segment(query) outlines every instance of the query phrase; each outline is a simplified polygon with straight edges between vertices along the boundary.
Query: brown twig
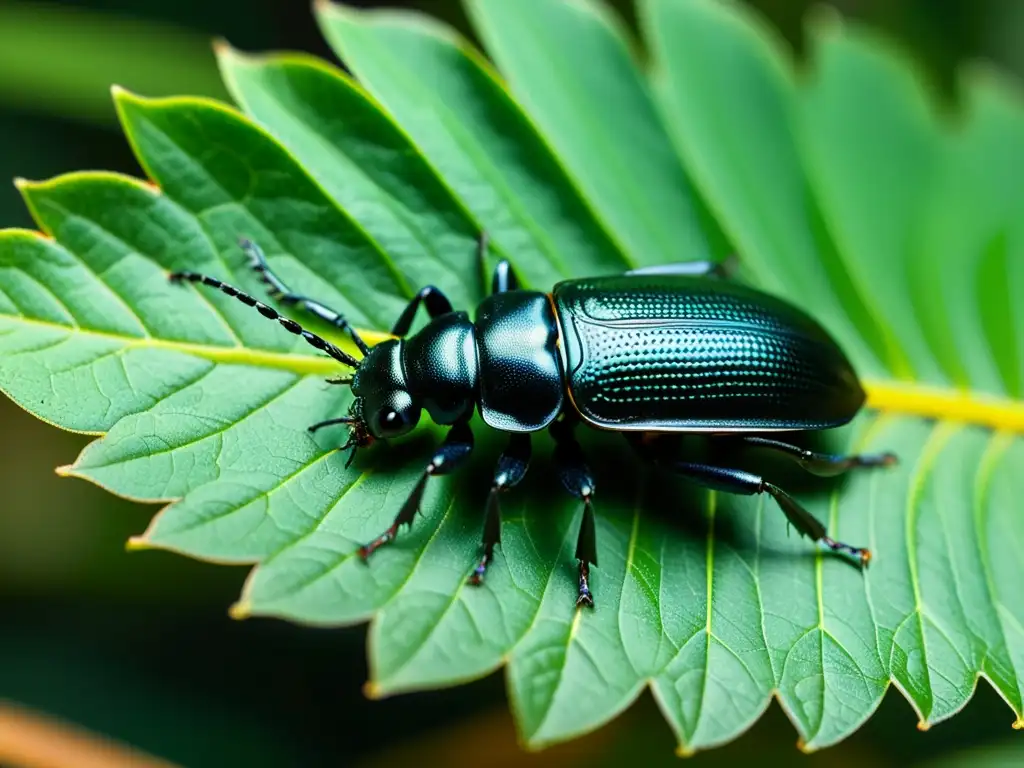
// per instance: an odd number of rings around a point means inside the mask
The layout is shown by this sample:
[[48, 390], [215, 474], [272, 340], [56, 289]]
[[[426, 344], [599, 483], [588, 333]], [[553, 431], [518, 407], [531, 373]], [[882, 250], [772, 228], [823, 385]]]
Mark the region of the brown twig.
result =
[[27, 709], [0, 699], [0, 765], [16, 768], [174, 768], [173, 764], [106, 737]]

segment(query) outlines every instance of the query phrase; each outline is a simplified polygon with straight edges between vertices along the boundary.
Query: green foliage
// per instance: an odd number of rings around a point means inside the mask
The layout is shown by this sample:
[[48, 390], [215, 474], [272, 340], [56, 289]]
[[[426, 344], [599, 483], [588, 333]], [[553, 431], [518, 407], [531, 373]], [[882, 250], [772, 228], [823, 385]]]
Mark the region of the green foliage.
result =
[[184, 91], [218, 97], [227, 92], [219, 79], [207, 40], [200, 34], [165, 23], [120, 17], [112, 13], [93, 10], [76, 3], [40, 3], [29, 0], [6, 0], [0, 7], [0, 103], [69, 119], [106, 126], [114, 125], [114, 112], [102, 88], [95, 85], [114, 81], [155, 96]]
[[[928, 726], [956, 713], [984, 674], [1020, 718], [1024, 712], [1021, 482], [1024, 360], [1024, 293], [1024, 110], [1018, 96], [992, 76], [973, 72], [963, 80], [966, 106], [955, 127], [940, 121], [907, 64], [868, 35], [824, 19], [812, 27], [813, 63], [799, 77], [789, 55], [763, 25], [732, 4], [705, 0], [642, 0], [639, 10], [651, 61], [641, 70], [632, 41], [600, 5], [565, 0], [469, 0], [467, 9], [509, 88], [468, 44], [429, 18], [320, 6], [317, 13], [325, 35], [361, 83], [306, 55], [249, 58], [224, 47], [217, 51], [227, 86], [248, 117], [213, 102], [187, 98], [152, 100], [115, 92], [121, 122], [151, 183], [89, 172], [20, 186], [44, 235], [11, 229], [0, 234], [0, 387], [24, 408], [60, 427], [100, 435], [65, 472], [138, 500], [169, 502], [134, 545], [169, 549], [210, 561], [256, 564], [235, 612], [331, 626], [369, 620], [372, 695], [456, 684], [504, 667], [523, 742], [538, 747], [588, 731], [616, 716], [650, 685], [685, 752], [725, 742], [745, 730], [777, 695], [808, 749], [833, 744], [860, 726], [895, 681]], [[389, 523], [421, 471], [435, 428], [362, 456], [347, 470], [334, 433], [307, 434], [307, 425], [345, 410], [349, 393], [322, 381], [337, 368], [228, 296], [167, 284], [167, 271], [186, 268], [217, 275], [255, 294], [263, 290], [235, 243], [243, 235], [257, 240], [292, 287], [341, 309], [359, 326], [383, 332], [418, 285], [434, 282], [467, 309], [483, 294], [473, 241], [482, 227], [531, 286], [638, 265], [741, 253], [746, 278], [807, 308], [831, 329], [869, 380], [873, 406], [842, 434], [851, 451], [894, 450], [902, 464], [802, 495], [835, 536], [872, 547], [876, 559], [866, 574], [787, 535], [784, 519], [770, 501], [703, 494], [634, 465], [611, 435], [588, 441], [599, 478], [597, 610], [575, 612], [572, 552], [579, 504], [555, 494], [542, 440], [532, 475], [503, 505], [502, 546], [483, 589], [463, 586], [478, 553], [484, 494], [499, 441], [478, 429], [482, 449], [468, 471], [432, 481], [417, 523], [364, 567], [355, 550]]]

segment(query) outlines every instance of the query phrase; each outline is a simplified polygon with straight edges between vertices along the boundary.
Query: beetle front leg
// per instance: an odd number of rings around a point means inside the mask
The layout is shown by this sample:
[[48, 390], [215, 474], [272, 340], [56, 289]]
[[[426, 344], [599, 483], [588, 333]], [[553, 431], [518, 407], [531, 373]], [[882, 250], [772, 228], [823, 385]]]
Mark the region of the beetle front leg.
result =
[[583, 515], [577, 540], [576, 555], [579, 570], [577, 606], [595, 606], [589, 585], [590, 565], [597, 566], [596, 528], [592, 502], [595, 486], [593, 478], [580, 447], [573, 434], [574, 422], [565, 416], [550, 424], [550, 433], [555, 441], [554, 460], [556, 470], [563, 485], [570, 494], [583, 501], [584, 505]]
[[500, 515], [499, 494], [517, 485], [523, 478], [527, 471], [531, 454], [531, 441], [529, 433], [513, 433], [510, 437], [509, 444], [498, 460], [493, 482], [487, 501], [482, 543], [483, 554], [468, 581], [473, 585], [482, 585], [488, 564], [492, 561], [494, 546], [500, 542]]
[[463, 464], [472, 452], [474, 445], [473, 433], [466, 422], [459, 422], [452, 426], [442, 444], [435, 453], [389, 528], [379, 536], [359, 549], [360, 556], [365, 560], [378, 548], [394, 540], [400, 527], [412, 523], [422, 501], [427, 480], [433, 476], [448, 474]]
[[239, 244], [249, 258], [251, 268], [260, 275], [261, 280], [268, 286], [268, 293], [282, 304], [289, 306], [297, 306], [349, 335], [364, 356], [368, 350], [368, 346], [342, 314], [313, 299], [293, 293], [285, 283], [271, 269], [261, 248], [251, 240], [243, 239]]
[[773, 451], [789, 457], [811, 474], [824, 477], [836, 476], [854, 468], [870, 468], [891, 466], [897, 463], [897, 456], [890, 452], [878, 454], [854, 455], [835, 455], [820, 453], [804, 449], [798, 446], [780, 441], [756, 436], [719, 437], [717, 441], [733, 442], [733, 440], [746, 446]]
[[680, 461], [667, 457], [659, 450], [658, 441], [644, 442], [642, 438], [631, 437], [630, 442], [641, 455], [658, 465], [713, 490], [743, 495], [767, 493], [773, 497], [789, 521], [799, 533], [823, 544], [831, 550], [849, 554], [857, 558], [863, 567], [872, 559], [869, 549], [853, 546], [828, 537], [826, 527], [822, 523], [786, 492], [759, 476], [743, 470], [712, 465]]
[[442, 291], [433, 285], [429, 285], [420, 290], [405, 308], [392, 328], [391, 334], [398, 337], [404, 337], [408, 334], [414, 320], [416, 312], [421, 304], [426, 308], [429, 317], [433, 319], [453, 311], [453, 307], [450, 301]]

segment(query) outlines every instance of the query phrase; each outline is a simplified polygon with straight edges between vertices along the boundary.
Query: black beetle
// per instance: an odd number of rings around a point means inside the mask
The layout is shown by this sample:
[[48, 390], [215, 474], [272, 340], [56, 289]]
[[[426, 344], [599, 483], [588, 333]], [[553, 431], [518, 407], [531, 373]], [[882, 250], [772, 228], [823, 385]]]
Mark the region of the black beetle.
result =
[[[491, 294], [478, 307], [475, 322], [431, 285], [419, 291], [393, 325], [392, 338], [370, 348], [340, 314], [313, 300], [293, 294], [268, 266], [261, 249], [247, 239], [240, 243], [275, 298], [283, 304], [298, 306], [348, 334], [364, 356], [360, 361], [245, 293], [214, 278], [186, 271], [173, 273], [170, 280], [203, 283], [239, 299], [355, 372], [352, 377], [330, 380], [351, 385], [354, 399], [348, 415], [310, 426], [310, 432], [334, 424], [348, 424], [351, 436], [341, 448], [355, 448], [410, 432], [425, 409], [435, 423], [452, 427], [388, 530], [360, 550], [364, 558], [394, 538], [400, 526], [414, 521], [428, 477], [452, 472], [467, 459], [474, 445], [469, 420], [477, 408], [486, 425], [509, 434], [509, 442], [499, 460], [486, 507], [481, 558], [469, 581], [480, 584], [500, 536], [499, 493], [515, 486], [525, 475], [531, 452], [530, 434], [548, 428], [555, 442], [554, 460], [563, 485], [585, 505], [576, 550], [579, 568], [578, 605], [593, 605], [588, 568], [598, 563], [592, 501], [595, 485], [572, 430], [578, 422], [623, 433], [641, 456], [713, 490], [742, 494], [770, 493], [798, 532], [867, 564], [870, 551], [828, 538], [825, 526], [782, 489], [754, 474], [714, 462], [692, 464], [674, 456], [672, 433], [706, 433], [711, 441], [732, 447], [758, 447], [787, 455], [813, 474], [831, 476], [853, 468], [893, 464], [894, 455], [831, 456], [763, 436], [767, 433], [834, 428], [849, 422], [864, 404], [865, 394], [845, 354], [819, 324], [789, 303], [727, 280], [722, 264], [694, 262], [638, 269], [621, 275], [560, 282], [548, 293], [520, 289], [508, 261], [497, 264]], [[407, 336], [421, 303], [432, 320], [417, 334]], [[479, 256], [482, 265], [487, 237], [480, 237]]]

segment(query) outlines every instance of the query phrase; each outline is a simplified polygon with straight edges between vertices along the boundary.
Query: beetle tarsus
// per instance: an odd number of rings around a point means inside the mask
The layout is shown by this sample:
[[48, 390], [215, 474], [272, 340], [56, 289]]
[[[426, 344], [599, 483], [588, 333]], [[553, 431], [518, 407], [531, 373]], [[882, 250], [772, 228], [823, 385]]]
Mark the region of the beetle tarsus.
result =
[[725, 445], [732, 441], [756, 449], [768, 450], [789, 457], [810, 473], [819, 476], [827, 477], [839, 475], [853, 469], [867, 469], [894, 466], [898, 461], [896, 455], [890, 452], [875, 454], [849, 455], [832, 455], [808, 450], [787, 442], [755, 435], [749, 436], [727, 437], [719, 440]]
[[589, 588], [589, 564], [583, 560], [579, 560], [578, 595], [575, 606], [580, 607], [584, 606], [594, 608], [594, 602], [592, 594]]
[[475, 586], [479, 586], [483, 584], [487, 568], [493, 559], [494, 545], [500, 542], [500, 509], [498, 501], [498, 495], [502, 488], [496, 484], [492, 489], [489, 495], [486, 509], [483, 536], [483, 553], [472, 574], [468, 579], [468, 583]]
[[890, 467], [899, 464], [898, 456], [894, 453], [890, 452], [884, 452], [880, 454], [870, 454], [857, 456], [857, 466], [868, 468], [873, 467]]
[[596, 525], [592, 501], [595, 488], [595, 483], [580, 446], [572, 433], [577, 420], [565, 417], [552, 423], [549, 429], [555, 443], [554, 459], [560, 480], [567, 491], [583, 502], [583, 512], [580, 524], [575, 555], [579, 563], [579, 587], [576, 605], [593, 607], [594, 601], [589, 586], [590, 565], [597, 565]]
[[444, 441], [437, 449], [388, 529], [374, 540], [360, 548], [359, 552], [364, 560], [380, 547], [394, 540], [400, 527], [405, 524], [411, 526], [420, 507], [428, 479], [433, 476], [448, 474], [461, 466], [473, 451], [473, 435], [467, 421], [459, 421], [451, 427]]
[[487, 568], [493, 560], [495, 545], [499, 544], [501, 528], [499, 494], [519, 484], [527, 472], [532, 448], [529, 433], [512, 433], [509, 438], [509, 442], [499, 459], [495, 470], [493, 484], [487, 500], [482, 540], [483, 555], [468, 580], [469, 584], [478, 586], [483, 583]]
[[487, 568], [491, 561], [493, 556], [493, 550], [489, 547], [482, 556], [479, 562], [475, 567], [473, 572], [466, 582], [473, 586], [481, 586], [484, 582]]
[[395, 539], [399, 527], [397, 523], [392, 525], [389, 529], [369, 543], [360, 547], [358, 551], [360, 556], [364, 562], [378, 549], [382, 546], [389, 543]]
[[869, 549], [857, 547], [835, 540], [827, 536], [823, 536], [820, 541], [826, 546], [833, 551], [845, 553], [857, 558], [862, 567], [869, 565], [872, 555]]

